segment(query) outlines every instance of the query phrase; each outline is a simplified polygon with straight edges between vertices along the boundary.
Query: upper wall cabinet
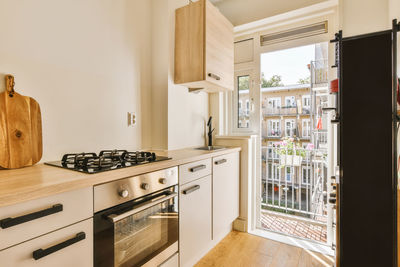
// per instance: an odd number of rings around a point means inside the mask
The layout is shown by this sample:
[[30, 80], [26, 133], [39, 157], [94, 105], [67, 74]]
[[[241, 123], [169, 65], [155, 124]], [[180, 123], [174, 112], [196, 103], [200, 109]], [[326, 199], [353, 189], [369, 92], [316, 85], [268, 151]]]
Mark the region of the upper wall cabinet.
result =
[[234, 87], [234, 49], [233, 26], [208, 0], [199, 0], [176, 10], [175, 33], [175, 83], [184, 85], [192, 89], [197, 89], [204, 88], [205, 91], [210, 92], [231, 91]]

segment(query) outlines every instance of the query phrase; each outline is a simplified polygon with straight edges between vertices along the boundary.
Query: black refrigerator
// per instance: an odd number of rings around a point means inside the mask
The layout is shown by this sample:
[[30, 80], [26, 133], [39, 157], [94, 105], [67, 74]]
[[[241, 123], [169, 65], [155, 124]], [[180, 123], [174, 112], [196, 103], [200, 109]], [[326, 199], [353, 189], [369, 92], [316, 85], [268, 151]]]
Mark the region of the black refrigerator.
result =
[[397, 84], [396, 71], [396, 52], [397, 34], [399, 27], [398, 21], [393, 21], [393, 29], [364, 35], [342, 38], [342, 32], [336, 33], [336, 65], [338, 69], [339, 91], [337, 95], [336, 118], [332, 123], [337, 123], [338, 137], [338, 167], [336, 177], [336, 212], [337, 216], [336, 265], [342, 267], [365, 267], [372, 266], [376, 267], [397, 266], [397, 159], [396, 144], [398, 115], [397, 117], [396, 88]]

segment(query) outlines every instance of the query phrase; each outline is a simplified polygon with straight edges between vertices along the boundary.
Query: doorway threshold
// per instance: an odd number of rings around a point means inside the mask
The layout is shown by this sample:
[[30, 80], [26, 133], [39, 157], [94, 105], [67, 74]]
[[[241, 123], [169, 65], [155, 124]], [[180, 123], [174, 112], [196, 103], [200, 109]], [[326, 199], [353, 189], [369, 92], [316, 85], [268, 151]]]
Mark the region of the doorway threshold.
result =
[[272, 240], [276, 241], [290, 245], [302, 248], [309, 251], [316, 252], [326, 255], [330, 256], [334, 256], [334, 250], [330, 246], [317, 242], [300, 238], [298, 237], [290, 236], [283, 234], [269, 231], [261, 229], [255, 229], [248, 232], [251, 234], [263, 237]]

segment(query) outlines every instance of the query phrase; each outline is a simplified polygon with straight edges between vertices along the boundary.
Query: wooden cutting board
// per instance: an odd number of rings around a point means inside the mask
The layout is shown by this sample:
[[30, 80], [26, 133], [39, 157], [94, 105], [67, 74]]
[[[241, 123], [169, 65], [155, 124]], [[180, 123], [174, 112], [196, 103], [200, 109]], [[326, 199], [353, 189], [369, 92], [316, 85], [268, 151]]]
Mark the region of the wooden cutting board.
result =
[[7, 168], [17, 168], [34, 165], [35, 163], [39, 162], [42, 156], [42, 132], [41, 113], [39, 104], [33, 98], [21, 95], [14, 91], [14, 77], [10, 75], [6, 75], [6, 91], [0, 94], [0, 167]]

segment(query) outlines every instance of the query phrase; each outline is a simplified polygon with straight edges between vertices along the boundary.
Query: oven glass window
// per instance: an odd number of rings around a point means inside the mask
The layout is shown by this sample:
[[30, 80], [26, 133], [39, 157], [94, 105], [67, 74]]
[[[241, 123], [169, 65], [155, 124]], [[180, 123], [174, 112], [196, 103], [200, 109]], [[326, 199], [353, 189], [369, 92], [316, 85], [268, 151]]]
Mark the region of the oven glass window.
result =
[[114, 266], [140, 266], [170, 246], [178, 241], [178, 215], [177, 198], [173, 198], [127, 217], [115, 223], [114, 232], [114, 262]]

